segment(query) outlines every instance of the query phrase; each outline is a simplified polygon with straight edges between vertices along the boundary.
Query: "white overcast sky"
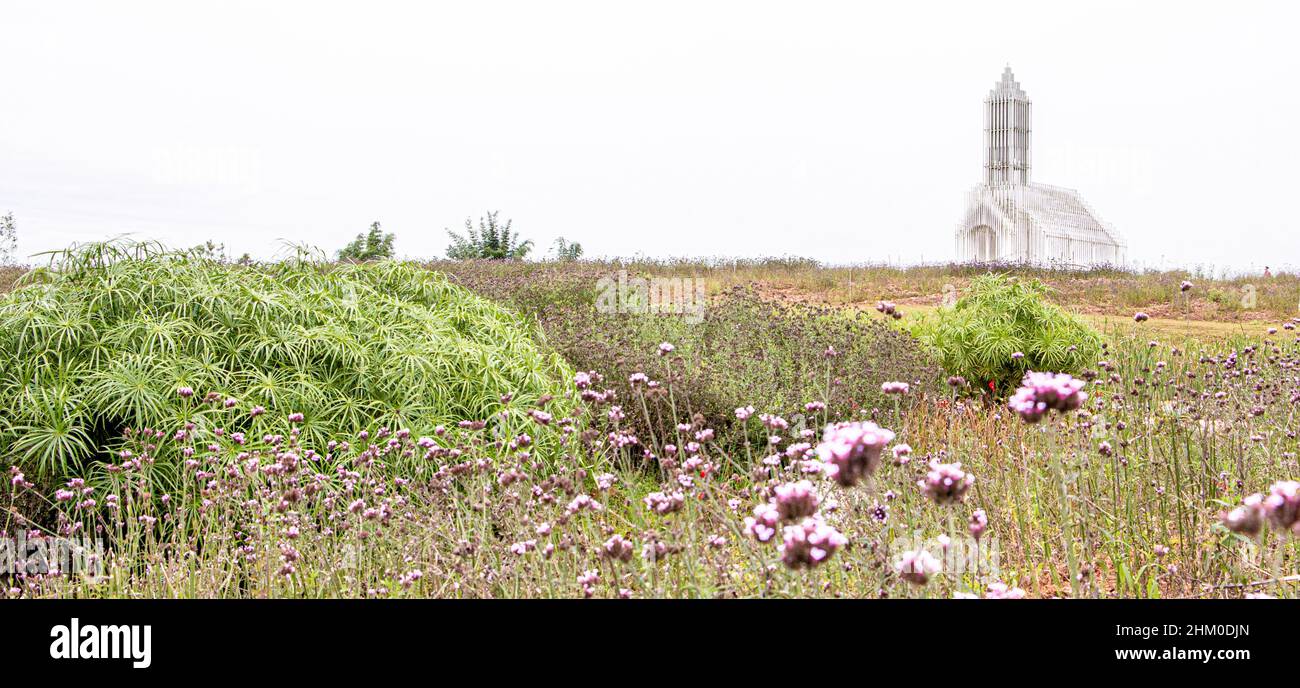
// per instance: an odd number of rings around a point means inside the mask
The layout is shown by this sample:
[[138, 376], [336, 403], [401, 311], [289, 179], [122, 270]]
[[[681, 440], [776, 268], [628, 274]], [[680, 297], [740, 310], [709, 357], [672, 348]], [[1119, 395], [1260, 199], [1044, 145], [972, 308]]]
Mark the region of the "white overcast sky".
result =
[[288, 240], [335, 250], [376, 219], [396, 235], [400, 255], [439, 256], [466, 217], [497, 208], [543, 251], [561, 234], [598, 256], [807, 256], [834, 263], [935, 261], [953, 258], [953, 231], [982, 164], [982, 101], [1008, 62], [1034, 103], [1034, 180], [1079, 189], [1101, 216], [1128, 239], [1130, 257], [1144, 264], [1249, 268], [1300, 266], [1300, 61], [1294, 4], [1108, 2], [949, 3], [715, 2], [195, 3], [0, 1], [0, 211], [16, 214], [22, 255], [125, 233], [182, 247], [215, 239], [235, 255], [274, 256]]

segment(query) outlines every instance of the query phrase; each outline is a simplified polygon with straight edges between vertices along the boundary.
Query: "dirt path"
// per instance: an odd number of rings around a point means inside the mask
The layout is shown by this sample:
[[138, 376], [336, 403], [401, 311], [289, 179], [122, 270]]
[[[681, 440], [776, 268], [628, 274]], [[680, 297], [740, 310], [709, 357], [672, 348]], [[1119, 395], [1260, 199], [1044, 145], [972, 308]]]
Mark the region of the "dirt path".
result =
[[[1232, 322], [1152, 317], [1143, 323], [1136, 323], [1130, 314], [1123, 315], [1113, 314], [1078, 312], [1066, 306], [1065, 310], [1072, 312], [1101, 332], [1109, 333], [1117, 330], [1121, 332], [1148, 333], [1152, 336], [1185, 336], [1200, 339], [1217, 339], [1246, 334], [1262, 334], [1268, 327], [1280, 325], [1276, 321], [1263, 319]], [[927, 313], [938, 309], [937, 305], [914, 304], [905, 306], [900, 305], [904, 312]]]
[[[1155, 317], [1166, 313], [1147, 313], [1153, 317], [1141, 324], [1133, 322], [1133, 313], [1118, 313], [1097, 304], [1086, 307], [1062, 306], [1066, 311], [1076, 314], [1101, 332], [1146, 332], [1153, 336], [1182, 336], [1200, 339], [1217, 339], [1246, 334], [1260, 334], [1269, 327], [1280, 327], [1280, 322], [1263, 314], [1247, 314], [1240, 320], [1222, 321], [1218, 320], [1196, 319], [1193, 311], [1193, 317]], [[827, 305], [864, 310], [875, 309], [876, 301], [856, 301], [844, 303], [826, 304], [815, 294], [792, 288], [761, 284], [757, 290], [762, 298], [809, 305]], [[942, 294], [898, 298], [893, 302], [905, 313], [929, 313], [938, 309], [942, 301]]]

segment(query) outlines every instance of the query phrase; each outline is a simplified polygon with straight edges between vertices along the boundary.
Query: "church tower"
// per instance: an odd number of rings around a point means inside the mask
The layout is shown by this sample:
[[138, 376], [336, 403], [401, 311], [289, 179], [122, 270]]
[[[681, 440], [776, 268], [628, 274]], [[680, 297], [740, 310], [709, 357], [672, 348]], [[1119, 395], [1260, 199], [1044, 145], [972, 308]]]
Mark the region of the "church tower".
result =
[[1009, 184], [1025, 185], [1029, 183], [1030, 161], [1031, 103], [1017, 81], [1008, 65], [1002, 75], [1001, 80], [990, 92], [985, 102], [985, 183], [990, 185]]
[[1075, 268], [1103, 265], [1118, 266], [1125, 262], [1126, 247], [1120, 234], [1103, 222], [1076, 190], [1030, 181], [1031, 102], [1008, 66], [984, 102], [984, 178], [968, 195], [967, 208], [955, 234], [956, 256], [962, 261], [996, 264], [1027, 264], [1046, 267]]

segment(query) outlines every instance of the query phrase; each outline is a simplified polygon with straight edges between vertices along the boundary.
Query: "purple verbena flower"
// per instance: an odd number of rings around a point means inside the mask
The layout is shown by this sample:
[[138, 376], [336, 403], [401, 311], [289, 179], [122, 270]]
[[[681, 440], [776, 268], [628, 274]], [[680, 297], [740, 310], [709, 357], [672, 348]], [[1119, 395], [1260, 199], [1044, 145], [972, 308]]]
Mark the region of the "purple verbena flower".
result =
[[780, 548], [783, 564], [792, 569], [811, 568], [826, 561], [836, 550], [848, 543], [847, 539], [834, 528], [815, 518], [806, 518], [797, 525], [786, 526], [783, 530], [783, 543]]
[[918, 586], [926, 584], [931, 576], [941, 571], [941, 562], [925, 549], [904, 552], [902, 556], [894, 565], [895, 570], [903, 580]]
[[1087, 398], [1087, 394], [1081, 391], [1086, 383], [1067, 374], [1059, 374], [1030, 372], [1023, 378], [1022, 385], [1008, 402], [1009, 407], [1029, 423], [1037, 422], [1049, 411], [1054, 410], [1062, 413], [1080, 408]]
[[1269, 494], [1265, 496], [1262, 503], [1265, 515], [1272, 526], [1284, 532], [1289, 531], [1300, 536], [1300, 482], [1294, 481], [1280, 481], [1273, 484], [1270, 488]]
[[969, 522], [969, 531], [973, 537], [977, 540], [982, 536], [983, 532], [987, 529], [988, 521], [986, 513], [983, 509], [976, 509], [971, 515]]
[[630, 560], [634, 551], [634, 547], [632, 543], [621, 536], [616, 534], [604, 542], [601, 548], [601, 555], [611, 560], [621, 561], [626, 562]]
[[985, 594], [985, 599], [1023, 599], [1026, 595], [1025, 591], [1018, 587], [1010, 587], [1003, 583], [997, 582], [989, 584]]
[[818, 457], [827, 465], [826, 473], [842, 485], [848, 487], [873, 474], [878, 466], [881, 454], [885, 445], [894, 439], [895, 433], [866, 420], [865, 422], [842, 422], [827, 426], [822, 441], [817, 448]]
[[890, 395], [903, 395], [908, 393], [910, 389], [909, 383], [898, 381], [888, 381], [881, 384], [881, 389], [882, 393]]
[[745, 528], [745, 533], [755, 538], [758, 542], [765, 543], [771, 540], [781, 519], [780, 514], [773, 504], [761, 504], [755, 508], [752, 516], [744, 518]]
[[656, 514], [665, 515], [678, 511], [684, 506], [685, 500], [684, 494], [680, 491], [675, 491], [671, 493], [667, 493], [663, 491], [649, 493], [643, 500], [644, 505]]
[[772, 501], [781, 519], [788, 521], [796, 521], [805, 517], [814, 516], [817, 512], [820, 500], [811, 482], [807, 480], [798, 481], [781, 485], [774, 488]]
[[939, 505], [959, 502], [963, 500], [966, 492], [974, 482], [974, 477], [962, 470], [960, 462], [948, 464], [942, 463], [935, 459], [929, 465], [930, 469], [925, 478], [918, 481], [918, 485], [924, 494], [932, 499]]
[[1221, 519], [1224, 526], [1230, 531], [1249, 536], [1256, 536], [1261, 530], [1264, 522], [1265, 512], [1262, 495], [1257, 493], [1246, 497], [1241, 505], [1222, 515]]

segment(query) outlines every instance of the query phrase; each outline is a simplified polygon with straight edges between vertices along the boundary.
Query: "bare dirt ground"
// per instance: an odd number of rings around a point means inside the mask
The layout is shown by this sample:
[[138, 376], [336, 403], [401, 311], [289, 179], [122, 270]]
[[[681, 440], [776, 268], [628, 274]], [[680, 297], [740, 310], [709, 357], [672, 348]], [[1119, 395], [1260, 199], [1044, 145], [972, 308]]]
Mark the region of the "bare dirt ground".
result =
[[[1061, 304], [1064, 309], [1078, 315], [1101, 331], [1106, 332], [1136, 328], [1159, 335], [1174, 336], [1190, 336], [1202, 339], [1214, 339], [1249, 333], [1277, 324], [1279, 319], [1261, 311], [1222, 312], [1214, 302], [1192, 300], [1186, 308], [1165, 304], [1153, 304], [1142, 309], [1151, 318], [1140, 326], [1133, 321], [1134, 309], [1123, 313], [1121, 308], [1100, 304]], [[801, 289], [795, 286], [759, 282], [755, 287], [759, 295], [768, 300], [805, 305], [827, 305], [864, 310], [874, 309], [879, 299], [868, 298], [864, 288], [861, 298], [846, 299], [836, 303], [826, 303], [825, 294]], [[932, 293], [890, 299], [905, 313], [929, 313], [940, 307], [943, 300], [943, 293]]]

